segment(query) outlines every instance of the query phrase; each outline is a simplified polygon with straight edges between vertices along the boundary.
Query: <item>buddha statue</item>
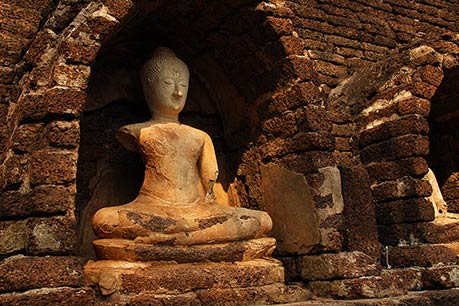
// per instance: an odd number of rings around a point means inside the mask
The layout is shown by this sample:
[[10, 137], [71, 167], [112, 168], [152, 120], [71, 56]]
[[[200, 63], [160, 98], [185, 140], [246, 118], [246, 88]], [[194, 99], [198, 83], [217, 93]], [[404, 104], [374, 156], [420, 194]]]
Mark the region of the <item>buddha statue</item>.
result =
[[212, 190], [213, 185], [217, 179], [218, 171], [216, 158], [211, 138], [205, 132], [179, 122], [178, 116], [185, 104], [189, 83], [189, 72], [185, 63], [181, 60], [169, 48], [158, 48], [141, 69], [141, 81], [146, 102], [151, 114], [150, 121], [124, 126], [117, 132], [117, 139], [125, 148], [139, 152], [145, 164], [145, 177], [138, 195], [132, 202], [122, 205], [102, 208], [96, 212], [93, 218], [93, 229], [98, 238], [113, 239], [125, 239], [142, 244], [177, 246], [223, 243], [248, 240], [265, 236], [272, 226], [271, 218], [265, 212], [224, 205], [217, 203]]

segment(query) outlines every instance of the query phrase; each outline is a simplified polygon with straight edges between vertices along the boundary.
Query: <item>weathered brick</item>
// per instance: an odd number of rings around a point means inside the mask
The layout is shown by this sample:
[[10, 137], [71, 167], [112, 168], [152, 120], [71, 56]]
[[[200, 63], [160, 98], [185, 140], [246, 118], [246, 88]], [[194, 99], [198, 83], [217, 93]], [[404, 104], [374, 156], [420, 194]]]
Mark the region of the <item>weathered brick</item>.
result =
[[54, 256], [46, 257], [27, 257], [22, 255], [18, 255], [4, 260], [0, 265], [0, 272], [3, 276], [0, 280], [0, 292], [13, 292], [46, 287], [51, 288], [64, 286], [79, 287], [83, 285], [82, 260], [75, 257], [58, 257]]
[[267, 120], [263, 122], [262, 127], [263, 131], [270, 133], [274, 135], [292, 135], [297, 132], [297, 128], [295, 115], [292, 111]]
[[302, 256], [299, 260], [299, 268], [303, 279], [311, 281], [320, 280], [328, 280], [344, 278], [353, 278], [380, 274], [380, 270], [374, 259], [363, 253], [359, 252], [342, 252], [335, 254], [325, 254], [310, 256]]
[[30, 206], [32, 207], [35, 214], [62, 214], [69, 211], [74, 204], [74, 199], [76, 191], [74, 186], [68, 187], [61, 186], [57, 185], [39, 185], [32, 189], [29, 195]]
[[387, 245], [397, 245], [402, 242], [414, 244], [414, 243], [429, 244], [436, 244], [454, 242], [459, 240], [459, 231], [458, 222], [450, 222], [446, 223], [438, 222], [420, 222], [416, 223], [395, 224], [385, 225], [378, 225], [379, 236], [382, 244]]
[[344, 243], [346, 250], [363, 252], [375, 260], [379, 259], [379, 241], [376, 220], [375, 209], [371, 192], [370, 191], [370, 179], [368, 174], [364, 168], [360, 166], [346, 167], [340, 166], [341, 178], [341, 185], [344, 204], [343, 212], [345, 219], [345, 223], [346, 233]]
[[41, 184], [61, 184], [73, 181], [76, 177], [76, 173], [77, 153], [53, 150], [40, 150], [35, 152], [31, 155], [30, 168], [30, 183], [34, 185]]
[[370, 176], [372, 183], [381, 182], [388, 180], [393, 180], [398, 179], [405, 176], [409, 176], [420, 177], [425, 175], [428, 171], [428, 165], [425, 159], [421, 157], [412, 157], [410, 158], [403, 159], [392, 161], [388, 161], [374, 162], [370, 163], [365, 166]]
[[401, 246], [389, 247], [389, 265], [396, 267], [402, 267], [413, 266], [430, 267], [434, 265], [445, 264], [443, 265], [454, 264], [457, 262], [456, 256], [456, 252], [451, 248], [446, 245], [412, 245], [410, 246]]
[[72, 89], [67, 89], [55, 87], [47, 91], [44, 97], [45, 104], [44, 107], [50, 114], [61, 115], [71, 115], [78, 116], [82, 111], [86, 101], [86, 93], [83, 91]]
[[279, 163], [286, 168], [293, 171], [301, 173], [310, 173], [316, 171], [321, 168], [334, 165], [333, 157], [331, 152], [317, 151], [312, 151], [310, 152], [305, 152], [294, 154], [290, 154], [283, 157], [279, 160]]
[[300, 108], [296, 112], [298, 126], [299, 130], [304, 131], [330, 131], [332, 127], [330, 121], [327, 116], [328, 116], [326, 109], [322, 107], [314, 105], [307, 105], [307, 106]]
[[128, 0], [105, 0], [101, 2], [108, 8], [108, 13], [119, 20], [120, 20], [126, 15], [130, 8], [134, 5], [134, 1]]
[[72, 254], [75, 250], [77, 238], [75, 219], [67, 216], [55, 216], [57, 217], [39, 218], [29, 218], [26, 222], [28, 239], [26, 251], [28, 255], [59, 254]]
[[17, 252], [22, 250], [26, 248], [27, 242], [26, 223], [23, 221], [0, 221], [0, 234], [2, 238], [0, 241], [0, 254], [5, 255]]
[[5, 177], [7, 186], [22, 184], [28, 175], [29, 165], [29, 155], [14, 155], [10, 157], [5, 161]]
[[44, 128], [44, 124], [39, 123], [37, 124], [27, 124], [19, 126], [16, 130], [13, 135], [13, 149], [25, 152], [31, 152], [38, 149], [42, 148], [44, 146], [43, 137], [42, 138]]
[[0, 296], [0, 304], [7, 305], [56, 305], [64, 304], [69, 306], [90, 305], [95, 305], [96, 295], [94, 289], [85, 287], [77, 288], [62, 287], [60, 288], [46, 288], [18, 293], [4, 294]]
[[380, 202], [393, 200], [410, 197], [429, 197], [432, 193], [432, 188], [429, 182], [425, 180], [419, 179], [414, 179], [408, 176], [406, 176], [394, 181], [389, 181], [383, 182], [379, 184], [371, 186], [371, 191], [373, 196], [376, 201]]
[[64, 64], [60, 63], [62, 64], [58, 64], [54, 67], [52, 77], [55, 85], [60, 86], [78, 88], [84, 90], [86, 89], [89, 81], [90, 71], [90, 67], [83, 65], [74, 65]]
[[459, 282], [459, 267], [456, 265], [450, 265], [452, 266], [437, 267], [433, 267], [423, 270], [422, 277], [423, 288], [428, 289], [441, 289], [452, 288], [456, 287]]
[[415, 135], [410, 134], [410, 135], [401, 136], [368, 146], [361, 150], [361, 159], [366, 163], [378, 161], [401, 159], [403, 158], [415, 156], [423, 156], [429, 154], [429, 141], [427, 136]]
[[435, 217], [434, 207], [432, 202], [425, 198], [413, 198], [411, 199], [388, 202], [376, 203], [376, 216], [378, 224], [386, 224], [401, 223], [414, 222], [433, 221]]
[[361, 146], [365, 147], [372, 143], [383, 141], [392, 138], [399, 136], [410, 134], [421, 134], [426, 135], [429, 131], [429, 125], [426, 119], [419, 115], [408, 115], [395, 120], [388, 121], [377, 126], [373, 128], [364, 130], [360, 134], [359, 141]]
[[29, 215], [32, 211], [32, 207], [27, 200], [27, 196], [21, 191], [5, 191], [0, 196], [0, 213], [1, 211], [0, 218], [2, 220], [7, 220], [11, 218], [16, 218]]
[[50, 145], [54, 146], [74, 148], [78, 146], [80, 137], [80, 130], [78, 121], [66, 122], [68, 121], [54, 121], [47, 125], [46, 132], [45, 131], [46, 136], [49, 141]]

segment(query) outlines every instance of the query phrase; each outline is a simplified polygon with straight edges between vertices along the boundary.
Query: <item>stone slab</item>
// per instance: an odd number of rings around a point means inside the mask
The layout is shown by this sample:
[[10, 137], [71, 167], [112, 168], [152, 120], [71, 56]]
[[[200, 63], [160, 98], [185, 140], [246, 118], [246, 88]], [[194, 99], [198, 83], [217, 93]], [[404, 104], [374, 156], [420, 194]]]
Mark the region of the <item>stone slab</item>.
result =
[[459, 298], [459, 289], [451, 289], [447, 290], [441, 290], [417, 292], [409, 292], [408, 294], [397, 297], [393, 297], [369, 299], [345, 300], [322, 299], [318, 299], [289, 304], [289, 306], [331, 306], [329, 305], [338, 306], [415, 306], [457, 306]]
[[313, 195], [313, 191], [306, 181], [304, 175], [280, 167], [274, 164], [269, 164], [260, 166], [261, 173], [265, 208], [272, 218], [273, 222], [272, 234], [276, 237], [278, 244], [278, 252], [282, 254], [289, 254], [294, 253], [303, 254], [307, 254], [312, 248], [320, 243], [320, 234], [319, 224], [315, 213], [316, 205]]
[[77, 288], [63, 287], [58, 288], [51, 288], [35, 289], [19, 293], [14, 293], [0, 294], [0, 305], [19, 306], [26, 305], [37, 306], [60, 305], [72, 306], [89, 305], [95, 305], [95, 293], [93, 289], [84, 287]]
[[450, 266], [444, 266], [428, 268], [423, 271], [422, 278], [423, 288], [432, 290], [439, 289], [447, 289], [457, 287], [459, 287], [459, 266], [455, 265]]
[[412, 284], [408, 280], [411, 280], [406, 277], [400, 277], [400, 274], [391, 273], [389, 274], [382, 274], [379, 276], [370, 276], [358, 278], [329, 281], [313, 281], [308, 284], [308, 288], [315, 294], [319, 296], [341, 299], [354, 299], [391, 297], [398, 296], [405, 294], [412, 288]]
[[331, 254], [325, 254], [313, 256], [304, 256], [299, 259], [299, 270], [300, 268], [302, 278], [306, 280], [327, 280], [343, 278], [353, 278], [380, 274], [380, 268], [371, 257], [361, 252], [341, 252], [343, 253]]
[[360, 251], [370, 256], [375, 259], [379, 259], [379, 242], [376, 222], [374, 202], [370, 190], [370, 180], [369, 175], [363, 167], [358, 166], [352, 167], [340, 167], [342, 190], [344, 205], [345, 226], [346, 230], [345, 249], [351, 251]]
[[78, 258], [69, 256], [32, 257], [20, 255], [17, 255], [3, 260], [0, 264], [0, 293], [4, 292], [23, 291], [31, 289], [36, 289], [45, 287], [49, 288], [69, 286], [74, 287], [82, 286], [83, 282], [82, 260]]
[[277, 241], [273, 238], [260, 238], [246, 241], [240, 241], [228, 243], [202, 245], [180, 246], [154, 245], [136, 243], [132, 240], [120, 239], [106, 239], [94, 240], [94, 244], [97, 257], [102, 260], [114, 260], [137, 261], [147, 262], [150, 261], [174, 261], [178, 263], [203, 262], [227, 262], [246, 261], [271, 255], [275, 248]]
[[426, 222], [407, 224], [400, 224], [382, 225], [378, 226], [379, 236], [383, 245], [397, 245], [402, 241], [409, 241], [414, 239], [421, 243], [427, 243], [434, 244], [454, 242], [459, 240], [459, 219], [451, 218], [438, 218], [431, 222]]
[[459, 243], [450, 243], [450, 244], [418, 245], [397, 246], [388, 248], [388, 256], [383, 256], [384, 258], [383, 262], [387, 267], [387, 259], [389, 265], [395, 267], [405, 267], [412, 266], [429, 267], [441, 264], [448, 265], [455, 264], [457, 261], [457, 257], [459, 253]]
[[109, 295], [116, 292], [122, 294], [138, 294], [144, 292], [148, 292], [152, 294], [178, 294], [203, 289], [217, 289], [240, 288], [261, 286], [284, 282], [284, 269], [277, 260], [256, 259], [250, 261], [231, 263], [189, 263], [179, 264], [171, 262], [133, 262], [108, 260], [104, 261], [89, 261], [84, 268], [85, 281], [87, 285], [97, 287], [103, 295]]

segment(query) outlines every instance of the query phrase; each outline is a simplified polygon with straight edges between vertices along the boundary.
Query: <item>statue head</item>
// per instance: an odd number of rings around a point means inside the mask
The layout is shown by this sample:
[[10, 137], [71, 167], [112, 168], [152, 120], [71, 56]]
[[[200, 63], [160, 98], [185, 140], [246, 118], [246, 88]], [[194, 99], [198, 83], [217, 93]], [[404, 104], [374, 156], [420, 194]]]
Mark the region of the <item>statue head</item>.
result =
[[140, 76], [143, 90], [146, 101], [152, 115], [177, 116], [184, 107], [187, 95], [189, 82], [189, 71], [186, 64], [176, 56], [172, 50], [164, 47], [161, 47], [156, 49], [149, 60], [145, 62], [141, 69]]

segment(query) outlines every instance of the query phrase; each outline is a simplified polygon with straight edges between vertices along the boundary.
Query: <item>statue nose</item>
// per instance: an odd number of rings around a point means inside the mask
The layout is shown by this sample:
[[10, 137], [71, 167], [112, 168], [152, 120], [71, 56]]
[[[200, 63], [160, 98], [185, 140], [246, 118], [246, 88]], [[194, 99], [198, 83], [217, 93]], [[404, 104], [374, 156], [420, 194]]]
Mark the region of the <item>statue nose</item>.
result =
[[174, 95], [177, 97], [183, 97], [184, 94], [183, 93], [181, 90], [176, 90], [175, 92], [174, 90]]

